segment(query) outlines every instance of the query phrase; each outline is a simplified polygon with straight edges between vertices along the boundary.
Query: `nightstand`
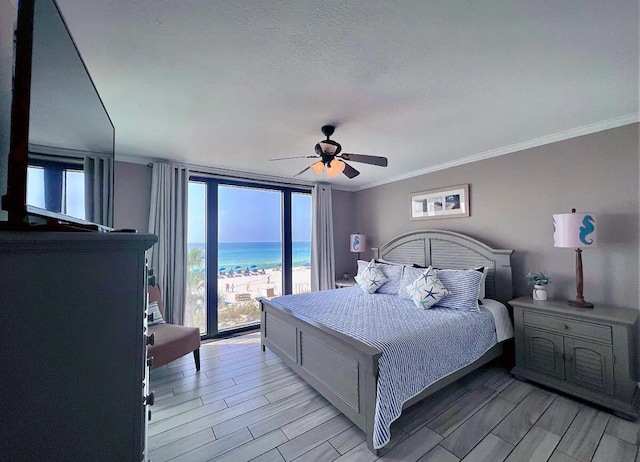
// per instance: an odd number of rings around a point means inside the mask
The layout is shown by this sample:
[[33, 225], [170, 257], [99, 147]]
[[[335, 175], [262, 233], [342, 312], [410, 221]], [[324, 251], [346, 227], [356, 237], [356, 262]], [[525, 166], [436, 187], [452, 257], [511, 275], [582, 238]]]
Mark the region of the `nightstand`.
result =
[[350, 277], [349, 279], [336, 279], [335, 284], [336, 289], [342, 288], [355, 286], [357, 284], [354, 279]]
[[535, 301], [530, 297], [521, 297], [508, 302], [514, 309], [516, 365], [511, 372], [518, 378], [526, 379], [543, 384], [614, 410], [618, 416], [633, 420], [638, 418], [638, 407], [640, 396], [636, 381], [636, 343], [635, 336], [638, 314], [635, 310], [600, 304], [591, 309], [575, 308], [560, 300]]

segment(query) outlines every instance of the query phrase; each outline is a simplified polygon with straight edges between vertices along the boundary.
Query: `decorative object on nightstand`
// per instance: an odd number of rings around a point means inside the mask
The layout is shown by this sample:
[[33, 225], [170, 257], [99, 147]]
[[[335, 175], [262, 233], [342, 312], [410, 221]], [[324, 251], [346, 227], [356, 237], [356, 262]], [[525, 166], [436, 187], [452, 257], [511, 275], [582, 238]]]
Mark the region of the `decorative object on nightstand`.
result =
[[526, 277], [529, 285], [534, 285], [533, 295], [533, 299], [543, 301], [547, 299], [546, 285], [551, 282], [549, 276], [545, 273], [541, 271], [536, 272], [530, 271]]
[[356, 281], [352, 278], [346, 278], [348, 279], [339, 280], [339, 279], [335, 281], [335, 286], [338, 290], [339, 288], [352, 287], [356, 285]]
[[554, 247], [567, 248], [575, 248], [576, 254], [576, 300], [567, 301], [570, 305], [581, 308], [593, 308], [593, 304], [585, 301], [583, 295], [583, 269], [582, 265], [581, 248], [594, 247], [597, 245], [597, 239], [596, 220], [594, 215], [590, 213], [576, 213], [576, 209], [572, 209], [570, 214], [553, 214], [553, 232]]
[[531, 380], [557, 389], [614, 410], [619, 417], [632, 420], [637, 419], [640, 393], [636, 383], [636, 373], [637, 351], [635, 338], [638, 314], [637, 310], [599, 304], [595, 308], [588, 310], [579, 309], [557, 300], [535, 301], [530, 297], [521, 297], [509, 302], [514, 309], [516, 365], [511, 372], [518, 378]]

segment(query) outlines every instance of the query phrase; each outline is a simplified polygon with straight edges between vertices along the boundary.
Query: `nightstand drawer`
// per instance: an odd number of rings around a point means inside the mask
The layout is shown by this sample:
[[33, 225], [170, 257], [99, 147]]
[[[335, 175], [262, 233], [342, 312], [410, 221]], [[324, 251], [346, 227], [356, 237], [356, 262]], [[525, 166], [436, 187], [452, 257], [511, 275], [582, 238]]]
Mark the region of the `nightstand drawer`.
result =
[[523, 320], [525, 325], [538, 327], [562, 333], [566, 335], [573, 335], [586, 338], [605, 342], [611, 345], [612, 341], [611, 326], [583, 322], [565, 318], [545, 315], [524, 310], [523, 315]]

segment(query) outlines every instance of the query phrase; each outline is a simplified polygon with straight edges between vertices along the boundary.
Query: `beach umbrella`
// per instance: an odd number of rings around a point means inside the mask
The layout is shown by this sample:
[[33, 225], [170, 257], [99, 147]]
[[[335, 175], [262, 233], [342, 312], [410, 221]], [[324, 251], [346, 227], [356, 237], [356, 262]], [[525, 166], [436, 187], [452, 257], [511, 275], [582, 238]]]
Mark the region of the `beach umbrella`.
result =
[[227, 270], [226, 269], [225, 267], [220, 267], [219, 270], [219, 272], [223, 272]]
[[243, 268], [239, 265], [238, 265], [233, 268], [235, 269], [241, 269]]
[[257, 265], [253, 264], [255, 265], [251, 265], [250, 268], [250, 269], [254, 270], [252, 269], [257, 269]]

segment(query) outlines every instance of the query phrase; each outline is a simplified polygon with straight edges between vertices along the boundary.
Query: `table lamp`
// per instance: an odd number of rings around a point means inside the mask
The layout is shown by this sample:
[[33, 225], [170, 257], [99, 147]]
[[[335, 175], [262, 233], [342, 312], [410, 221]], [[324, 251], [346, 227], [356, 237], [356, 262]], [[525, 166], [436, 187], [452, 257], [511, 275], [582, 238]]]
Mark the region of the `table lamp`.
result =
[[583, 295], [583, 283], [582, 248], [593, 247], [597, 246], [597, 237], [596, 220], [594, 215], [590, 213], [576, 213], [576, 209], [572, 209], [571, 213], [559, 214], [553, 214], [553, 233], [554, 247], [565, 248], [575, 248], [576, 254], [576, 300], [569, 300], [568, 304], [572, 306], [583, 308], [593, 308], [593, 304], [585, 301]]
[[[350, 234], [350, 252], [357, 253], [357, 259], [360, 260], [360, 252], [364, 251], [366, 247], [366, 236], [358, 233], [359, 234]], [[356, 275], [357, 273], [357, 266], [356, 268]]]

